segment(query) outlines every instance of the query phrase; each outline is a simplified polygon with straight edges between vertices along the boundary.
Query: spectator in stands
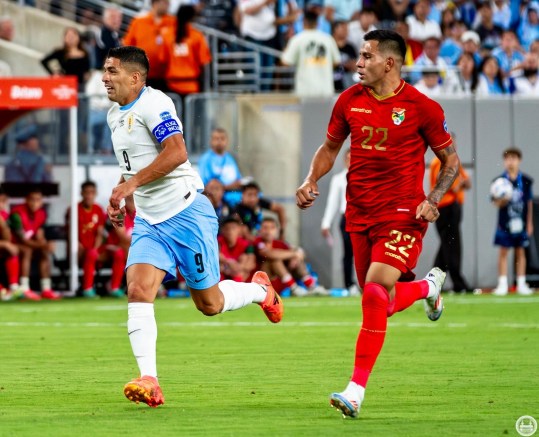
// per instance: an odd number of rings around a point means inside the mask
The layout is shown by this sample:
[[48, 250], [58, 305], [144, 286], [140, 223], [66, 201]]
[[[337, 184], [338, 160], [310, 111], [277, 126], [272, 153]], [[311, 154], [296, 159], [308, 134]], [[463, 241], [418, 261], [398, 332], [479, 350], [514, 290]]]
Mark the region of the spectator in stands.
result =
[[286, 45], [288, 41], [294, 34], [294, 25], [301, 13], [296, 0], [276, 0], [274, 4], [275, 10], [276, 21], [275, 23], [277, 32], [276, 33], [276, 48], [281, 51]]
[[225, 192], [224, 197], [225, 202], [230, 206], [234, 206], [241, 201], [242, 176], [235, 158], [229, 151], [229, 140], [227, 131], [224, 128], [218, 127], [212, 130], [210, 141], [210, 149], [205, 152], [200, 158], [198, 164], [198, 170], [204, 184], [208, 184], [213, 179], [217, 179], [223, 184]]
[[470, 30], [471, 31], [466, 31], [462, 34], [461, 39], [462, 46], [463, 52], [471, 54], [474, 58], [476, 63], [479, 65], [481, 62], [482, 58], [479, 52], [479, 50], [481, 43], [479, 35], [475, 32]]
[[436, 37], [440, 39], [442, 38], [441, 29], [439, 23], [428, 19], [431, 7], [429, 0], [417, 0], [413, 8], [413, 14], [406, 17], [406, 20], [409, 25], [409, 37], [414, 40], [422, 42], [431, 37]]
[[98, 30], [95, 36], [95, 68], [101, 70], [108, 52], [112, 48], [118, 47], [121, 45], [121, 41], [119, 37], [119, 33], [122, 22], [122, 10], [115, 6], [109, 6], [104, 9], [102, 16], [102, 25]]
[[476, 16], [477, 12], [474, 0], [461, 0], [456, 2], [457, 6], [458, 14], [459, 19], [463, 20], [466, 24], [468, 28], [471, 28], [476, 21]]
[[214, 208], [218, 219], [220, 224], [226, 217], [230, 215], [231, 208], [224, 199], [225, 190], [224, 189], [224, 185], [217, 179], [211, 179], [205, 186], [204, 194], [208, 197]]
[[151, 10], [143, 15], [135, 17], [131, 22], [126, 35], [123, 40], [123, 45], [136, 46], [142, 49], [146, 52], [151, 67], [146, 82], [147, 85], [163, 91], [167, 91], [167, 87], [165, 78], [166, 66], [162, 61], [164, 46], [164, 34], [170, 32], [174, 32], [176, 18], [168, 14], [169, 0], [151, 0]]
[[256, 268], [256, 259], [253, 244], [248, 240], [241, 237], [242, 229], [242, 223], [240, 219], [234, 216], [230, 216], [221, 221], [218, 239], [221, 280], [229, 279], [241, 282], [249, 282]]
[[[237, 0], [201, 0], [201, 9], [197, 21], [202, 24], [211, 28], [221, 31], [230, 35], [239, 35], [237, 23], [238, 19], [238, 13], [236, 8], [237, 4]], [[223, 52], [234, 48], [228, 41], [220, 40], [219, 43], [219, 51]]]
[[[310, 12], [314, 13], [318, 16], [317, 25], [317, 29], [329, 35], [331, 34], [331, 25], [325, 17], [324, 12], [324, 0], [309, 0], [305, 6], [304, 12]], [[303, 15], [305, 14], [300, 14], [300, 15], [294, 24], [294, 33], [297, 34], [304, 30]]]
[[409, 26], [406, 21], [400, 20], [395, 23], [395, 31], [401, 35], [404, 40], [406, 44], [406, 53], [404, 61], [404, 66], [413, 66], [417, 58], [422, 54], [423, 50], [423, 46], [420, 42], [413, 40], [409, 38]]
[[[96, 184], [92, 181], [85, 181], [81, 186], [81, 195], [82, 199], [78, 204], [78, 259], [79, 263], [83, 268], [82, 291], [85, 298], [97, 298], [94, 283], [97, 262], [99, 255], [99, 249], [103, 243], [104, 237], [105, 213], [102, 207], [95, 202], [97, 194], [97, 189]], [[69, 207], [66, 213], [66, 226], [69, 231], [71, 219], [71, 211]]]
[[499, 247], [498, 266], [498, 284], [493, 294], [499, 296], [508, 295], [507, 263], [509, 250], [514, 247], [517, 283], [517, 294], [530, 295], [534, 293], [526, 283], [526, 259], [525, 248], [529, 246], [529, 239], [533, 232], [533, 194], [532, 190], [533, 180], [527, 175], [521, 172], [520, 165], [522, 158], [522, 153], [517, 147], [511, 147], [503, 152], [504, 173], [499, 176], [509, 180], [513, 187], [513, 193], [510, 199], [498, 199], [492, 201], [499, 209], [494, 244]]
[[332, 35], [337, 45], [340, 55], [340, 64], [334, 68], [334, 83], [335, 91], [341, 92], [355, 83], [353, 77], [353, 76], [357, 69], [356, 64], [358, 55], [353, 45], [348, 42], [348, 23], [341, 21], [335, 21], [332, 26]]
[[15, 27], [12, 18], [8, 16], [0, 16], [0, 39], [3, 40], [12, 42], [14, 38], [15, 32]]
[[373, 8], [369, 7], [363, 7], [361, 10], [357, 19], [351, 20], [348, 24], [348, 40], [353, 46], [357, 53], [363, 44], [363, 37], [366, 33], [376, 29], [377, 17]]
[[[43, 205], [43, 196], [39, 188], [39, 184], [36, 184], [27, 195], [23, 204], [14, 206], [11, 211], [9, 221], [13, 239], [19, 250], [20, 256], [20, 285], [25, 298], [34, 300], [47, 299], [56, 300], [61, 298], [60, 294], [52, 291], [50, 271], [50, 259], [53, 249], [53, 244], [45, 239], [44, 228], [47, 218], [47, 214]], [[40, 276], [41, 295], [32, 292], [30, 288], [30, 274], [31, 262], [34, 257], [38, 259]]]
[[64, 32], [63, 45], [62, 47], [54, 50], [44, 57], [41, 61], [44, 68], [52, 75], [73, 75], [77, 77], [78, 82], [79, 92], [83, 92], [85, 83], [89, 77], [90, 67], [90, 58], [88, 53], [82, 43], [80, 32], [75, 27], [67, 27]]
[[507, 0], [495, 0], [491, 3], [493, 11], [493, 22], [504, 30], [509, 29], [511, 24], [511, 10], [509, 4]]
[[479, 70], [474, 58], [470, 53], [462, 53], [457, 63], [457, 65], [460, 71], [460, 77], [458, 83], [454, 88], [450, 88], [449, 83], [447, 89], [449, 93], [460, 94], [470, 95], [475, 93], [478, 83], [478, 78]]
[[434, 98], [444, 94], [444, 90], [440, 83], [441, 79], [439, 70], [435, 67], [424, 67], [421, 78], [415, 83], [414, 87], [424, 94], [432, 98]]
[[436, 37], [427, 37], [423, 43], [423, 52], [415, 61], [414, 66], [419, 70], [414, 74], [412, 76], [412, 81], [417, 82], [421, 77], [422, 68], [433, 67], [435, 68], [430, 70], [431, 76], [436, 69], [436, 74], [441, 74], [445, 77], [447, 74], [447, 63], [440, 55], [441, 40]]
[[203, 88], [204, 82], [204, 68], [211, 60], [211, 56], [208, 44], [204, 35], [198, 30], [194, 28], [191, 24], [195, 16], [195, 10], [193, 6], [183, 5], [178, 9], [175, 32], [165, 32], [164, 57], [163, 62], [166, 66], [165, 75], [168, 90], [178, 94], [183, 98], [187, 95], [200, 92]]
[[324, 4], [325, 6], [325, 11], [324, 11], [326, 19], [332, 24], [336, 21], [340, 21], [349, 22], [358, 18], [359, 17], [359, 13], [362, 7], [362, 0], [349, 1], [347, 0], [325, 0]]
[[506, 89], [504, 83], [503, 78], [497, 59], [492, 56], [486, 56], [481, 63], [479, 69], [479, 79], [476, 94], [482, 96], [506, 94]]
[[258, 232], [263, 219], [262, 210], [267, 210], [277, 215], [280, 226], [279, 238], [284, 239], [287, 223], [285, 211], [283, 205], [260, 196], [260, 188], [256, 182], [249, 182], [242, 186], [242, 201], [232, 210], [232, 214], [237, 214], [244, 225], [242, 236], [252, 241]]
[[522, 64], [521, 64], [520, 68], [522, 72], [522, 76], [516, 78], [514, 83], [515, 87], [515, 94], [522, 96], [535, 97], [539, 97], [539, 78], [538, 74], [539, 60], [538, 55], [534, 53], [527, 53]]
[[[285, 288], [290, 288], [292, 295], [300, 297], [308, 295], [327, 295], [328, 293], [325, 288], [317, 284], [317, 280], [310, 274], [305, 262], [305, 252], [300, 248], [293, 248], [285, 242], [277, 237], [279, 233], [278, 226], [275, 218], [267, 217], [262, 220], [258, 237], [254, 241], [254, 243], [258, 265], [257, 268], [266, 272], [276, 287], [276, 290], [281, 291]], [[299, 285], [295, 280], [301, 280], [305, 287]], [[279, 286], [275, 281], [276, 277], [283, 286]]]
[[501, 73], [503, 78], [509, 77], [511, 71], [519, 66], [524, 61], [524, 56], [521, 51], [519, 41], [514, 31], [510, 30], [505, 30], [502, 34], [500, 46], [495, 48], [492, 52], [492, 56], [496, 58], [500, 67]]
[[[440, 239], [439, 248], [434, 263], [434, 267], [438, 267], [444, 271], [449, 272], [453, 285], [453, 290], [457, 292], [465, 292], [471, 290], [461, 272], [462, 249], [461, 244], [461, 233], [460, 229], [462, 217], [462, 206], [464, 202], [465, 195], [465, 191], [470, 189], [472, 185], [471, 180], [461, 164], [458, 175], [449, 189], [440, 201], [438, 206], [439, 216], [435, 223]], [[430, 183], [431, 189], [436, 185], [441, 166], [441, 161], [435, 156], [431, 162], [430, 167]], [[453, 144], [456, 148], [456, 141], [454, 133], [451, 133]]]
[[315, 97], [332, 96], [335, 91], [333, 77], [333, 68], [339, 65], [341, 57], [335, 40], [329, 35], [317, 30], [317, 23], [318, 17], [315, 13], [306, 11], [304, 15], [304, 30], [291, 38], [281, 57], [282, 64], [296, 66], [294, 84], [294, 92], [301, 97]]
[[17, 150], [14, 158], [7, 163], [5, 171], [5, 182], [31, 182], [36, 183], [51, 182], [52, 178], [51, 173], [51, 167], [46, 163], [45, 159], [40, 152], [40, 145], [38, 137], [38, 128], [34, 125], [29, 125], [16, 134]]
[[19, 273], [20, 269], [19, 256], [19, 250], [16, 244], [13, 243], [11, 231], [9, 224], [8, 198], [5, 192], [0, 187], [0, 257], [3, 261], [5, 268], [7, 282], [9, 288], [7, 289], [0, 285], [0, 297], [2, 301], [9, 300], [19, 297], [25, 297], [19, 285]]
[[531, 43], [528, 51], [537, 55], [538, 57], [539, 55], [539, 39], [536, 39]]
[[449, 31], [448, 35], [445, 35], [440, 48], [440, 56], [445, 60], [448, 65], [456, 65], [458, 60], [463, 52], [461, 45], [461, 37], [467, 29], [465, 23], [459, 20], [454, 20], [449, 26]]
[[389, 29], [394, 28], [396, 23], [399, 21], [404, 21], [407, 15], [408, 9], [410, 5], [410, 0], [384, 0], [382, 1], [376, 1], [374, 6], [376, 14], [379, 20], [379, 24], [377, 27], [381, 29]]
[[483, 2], [479, 4], [477, 11], [480, 18], [479, 22], [474, 29], [480, 37], [483, 46], [491, 50], [498, 46], [501, 41], [501, 37], [504, 29], [495, 24], [493, 20], [493, 12], [491, 4], [488, 2]]
[[106, 88], [103, 86], [101, 70], [92, 70], [90, 77], [86, 84], [85, 90], [88, 100], [89, 109], [88, 120], [88, 125], [90, 134], [88, 143], [89, 153], [97, 153], [105, 155], [111, 155], [113, 150], [111, 136], [111, 132], [107, 122], [107, 114], [112, 104], [108, 97]]
[[535, 3], [530, 3], [527, 8], [524, 16], [518, 28], [518, 35], [523, 47], [527, 50], [533, 41], [539, 38], [539, 4]]
[[348, 147], [344, 154], [344, 169], [331, 177], [325, 210], [321, 223], [321, 233], [331, 247], [332, 246], [331, 227], [333, 220], [337, 215], [343, 244], [343, 255], [342, 262], [344, 283], [350, 295], [359, 295], [359, 290], [356, 281], [354, 272], [352, 243], [349, 234], [346, 230], [345, 209], [346, 211], [346, 197], [347, 175], [350, 162], [351, 151]]

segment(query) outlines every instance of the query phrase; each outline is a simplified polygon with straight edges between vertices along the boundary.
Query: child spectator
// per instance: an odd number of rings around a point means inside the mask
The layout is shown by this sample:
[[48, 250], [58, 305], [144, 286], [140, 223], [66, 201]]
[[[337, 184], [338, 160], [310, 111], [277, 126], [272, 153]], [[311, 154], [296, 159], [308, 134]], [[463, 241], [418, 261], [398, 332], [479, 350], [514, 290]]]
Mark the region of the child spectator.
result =
[[[18, 205], [13, 207], [9, 219], [13, 240], [19, 249], [21, 266], [20, 279], [20, 285], [25, 297], [29, 299], [36, 300], [45, 299], [56, 300], [61, 298], [60, 294], [52, 291], [50, 272], [50, 256], [53, 250], [52, 244], [46, 240], [43, 227], [47, 218], [47, 214], [43, 205], [43, 196], [39, 188], [35, 187], [27, 195], [24, 204]], [[33, 257], [37, 257], [39, 262], [41, 292], [41, 296], [35, 293], [30, 290], [30, 276], [31, 262]]]
[[[101, 206], [95, 203], [97, 192], [96, 184], [91, 181], [86, 181], [81, 186], [81, 193], [82, 199], [78, 206], [78, 259], [83, 268], [83, 277], [82, 286], [83, 296], [87, 298], [94, 298], [97, 296], [94, 286], [94, 282], [99, 249], [103, 242], [103, 238], [105, 219], [105, 213]], [[68, 230], [70, 226], [70, 209], [67, 210], [66, 217], [66, 224]]]
[[284, 207], [280, 204], [260, 196], [260, 188], [256, 182], [249, 182], [243, 186], [242, 193], [242, 201], [233, 209], [232, 213], [237, 215], [243, 223], [244, 227], [242, 236], [250, 240], [254, 239], [262, 223], [262, 210], [265, 209], [277, 214], [279, 220], [280, 228], [279, 238], [284, 239], [286, 223], [286, 216]]
[[204, 194], [208, 197], [214, 208], [220, 224], [223, 220], [230, 215], [230, 205], [224, 200], [224, 196], [225, 192], [223, 184], [217, 179], [211, 179], [205, 186]]
[[256, 266], [256, 260], [253, 247], [251, 242], [241, 237], [242, 224], [238, 217], [230, 216], [223, 220], [220, 227], [220, 234], [218, 237], [221, 280], [230, 279], [241, 282], [246, 282], [250, 280]]
[[493, 294], [499, 296], [508, 295], [507, 261], [509, 249], [514, 248], [515, 254], [517, 285], [517, 294], [528, 295], [533, 293], [526, 283], [526, 261], [525, 248], [529, 246], [529, 237], [533, 234], [532, 189], [533, 180], [528, 176], [520, 171], [520, 165], [522, 158], [522, 152], [517, 148], [513, 147], [503, 151], [503, 161], [505, 172], [499, 176], [508, 179], [514, 188], [510, 199], [493, 199], [493, 203], [499, 208], [494, 244], [500, 247], [498, 261], [498, 284]]
[[[272, 280], [272, 283], [278, 292], [290, 287], [292, 295], [300, 297], [308, 295], [327, 295], [328, 293], [325, 288], [317, 284], [316, 280], [309, 272], [305, 263], [305, 254], [302, 248], [292, 248], [284, 241], [277, 239], [278, 233], [278, 226], [276, 220], [267, 216], [262, 221], [258, 237], [254, 240], [254, 244], [258, 263], [257, 269], [265, 271]], [[296, 279], [301, 280], [306, 288], [297, 284]], [[276, 279], [280, 280], [281, 285], [280, 287]]]

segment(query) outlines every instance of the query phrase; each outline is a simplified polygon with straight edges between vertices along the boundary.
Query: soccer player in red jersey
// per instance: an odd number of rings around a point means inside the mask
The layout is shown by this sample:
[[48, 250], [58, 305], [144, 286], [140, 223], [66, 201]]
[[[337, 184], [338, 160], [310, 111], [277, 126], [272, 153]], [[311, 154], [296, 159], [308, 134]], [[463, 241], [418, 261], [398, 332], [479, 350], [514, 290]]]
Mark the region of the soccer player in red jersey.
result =
[[7, 209], [8, 205], [8, 199], [6, 194], [0, 187], [0, 256], [4, 261], [6, 273], [9, 289], [5, 289], [0, 285], [0, 295], [2, 300], [9, 300], [19, 295], [22, 291], [19, 286], [19, 251], [17, 245], [12, 242], [12, 235], [8, 223], [9, 213]]
[[17, 244], [20, 255], [20, 262], [21, 273], [20, 284], [25, 297], [34, 300], [39, 300], [39, 295], [37, 295], [30, 290], [30, 286], [29, 277], [32, 257], [35, 256], [39, 258], [39, 267], [41, 279], [41, 298], [54, 300], [62, 298], [60, 294], [52, 290], [50, 274], [50, 255], [53, 249], [52, 244], [46, 240], [43, 227], [47, 219], [47, 215], [43, 205], [43, 194], [36, 188], [27, 194], [24, 204], [14, 206], [11, 211], [9, 220], [12, 233], [13, 242]]
[[[358, 281], [364, 290], [362, 300], [363, 319], [356, 345], [355, 363], [351, 380], [343, 392], [331, 394], [330, 403], [346, 416], [357, 417], [364, 396], [367, 381], [382, 347], [386, 333], [387, 318], [413, 304], [416, 300], [423, 299], [428, 319], [438, 320], [442, 312], [441, 288], [445, 279], [445, 273], [435, 268], [422, 280], [411, 282], [398, 282], [415, 278], [412, 270], [416, 265], [422, 246], [422, 240], [429, 222], [435, 222], [439, 215], [437, 205], [457, 175], [460, 162], [451, 141], [441, 107], [401, 79], [401, 69], [407, 48], [402, 37], [393, 31], [376, 30], [366, 33], [356, 66], [361, 82], [349, 88], [340, 95], [334, 107], [325, 140], [314, 155], [308, 175], [296, 193], [297, 204], [302, 209], [311, 207], [319, 193], [317, 181], [331, 169], [345, 139], [351, 134], [351, 162], [348, 174], [346, 219], [347, 230], [351, 235]], [[426, 197], [423, 190], [424, 156], [427, 147], [431, 148], [442, 163], [435, 187]]]
[[[83, 277], [82, 288], [84, 297], [91, 298], [96, 298], [96, 293], [94, 284], [96, 265], [99, 255], [98, 251], [103, 242], [104, 225], [106, 216], [102, 207], [95, 203], [97, 192], [96, 184], [92, 181], [86, 181], [81, 186], [81, 195], [82, 199], [78, 204], [78, 254], [79, 262], [83, 268]], [[69, 230], [70, 214], [70, 209], [67, 210], [66, 217], [66, 222]]]
[[222, 220], [220, 227], [220, 235], [218, 236], [219, 256], [221, 276], [221, 280], [229, 279], [241, 282], [250, 280], [255, 271], [256, 263], [256, 259], [254, 253], [254, 248], [250, 241], [240, 236], [242, 232], [242, 221], [234, 216], [230, 216]]

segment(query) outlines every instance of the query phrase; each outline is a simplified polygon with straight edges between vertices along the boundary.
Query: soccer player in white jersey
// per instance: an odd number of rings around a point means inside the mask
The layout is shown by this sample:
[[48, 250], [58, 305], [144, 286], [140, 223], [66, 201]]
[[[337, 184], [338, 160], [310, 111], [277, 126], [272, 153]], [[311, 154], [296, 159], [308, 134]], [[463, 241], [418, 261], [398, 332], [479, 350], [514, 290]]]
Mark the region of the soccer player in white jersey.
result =
[[163, 93], [145, 85], [149, 67], [148, 58], [143, 50], [131, 45], [110, 50], [104, 65], [103, 82], [110, 100], [117, 103], [109, 110], [108, 117], [115, 153], [121, 167], [122, 175], [117, 186], [113, 189], [107, 209], [108, 215], [114, 226], [122, 226], [126, 212], [136, 210], [137, 215], [127, 262], [128, 324], [129, 338], [141, 375], [124, 386], [124, 393], [128, 399], [155, 407], [165, 402], [157, 379], [156, 360], [157, 329], [153, 303], [160, 285], [165, 280], [174, 278], [177, 266], [185, 278], [195, 305], [204, 314], [210, 316], [243, 307], [251, 303], [258, 303], [270, 321], [277, 324], [283, 317], [283, 303], [264, 272], [256, 272], [251, 283], [243, 283], [226, 280], [219, 282], [220, 277], [217, 239], [218, 221], [210, 201], [200, 192], [203, 187], [200, 178], [189, 162], [182, 132], [182, 125], [177, 116], [172, 100]]

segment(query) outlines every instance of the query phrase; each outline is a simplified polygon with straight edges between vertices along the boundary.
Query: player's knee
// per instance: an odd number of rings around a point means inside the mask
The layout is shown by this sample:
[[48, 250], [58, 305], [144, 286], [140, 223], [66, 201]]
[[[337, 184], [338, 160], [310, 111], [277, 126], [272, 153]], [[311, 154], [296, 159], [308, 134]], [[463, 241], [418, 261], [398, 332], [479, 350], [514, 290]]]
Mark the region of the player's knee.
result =
[[128, 298], [129, 302], [152, 302], [153, 300], [152, 296], [152, 291], [143, 287], [139, 284], [133, 283], [128, 284]]
[[372, 282], [370, 282], [365, 285], [363, 293], [362, 302], [363, 306], [382, 306], [386, 307], [389, 302], [389, 296], [387, 291], [382, 285]]
[[206, 316], [214, 316], [221, 313], [222, 309], [222, 307], [217, 303], [209, 302], [211, 303], [205, 302], [198, 302], [196, 305], [198, 310], [204, 314]]

